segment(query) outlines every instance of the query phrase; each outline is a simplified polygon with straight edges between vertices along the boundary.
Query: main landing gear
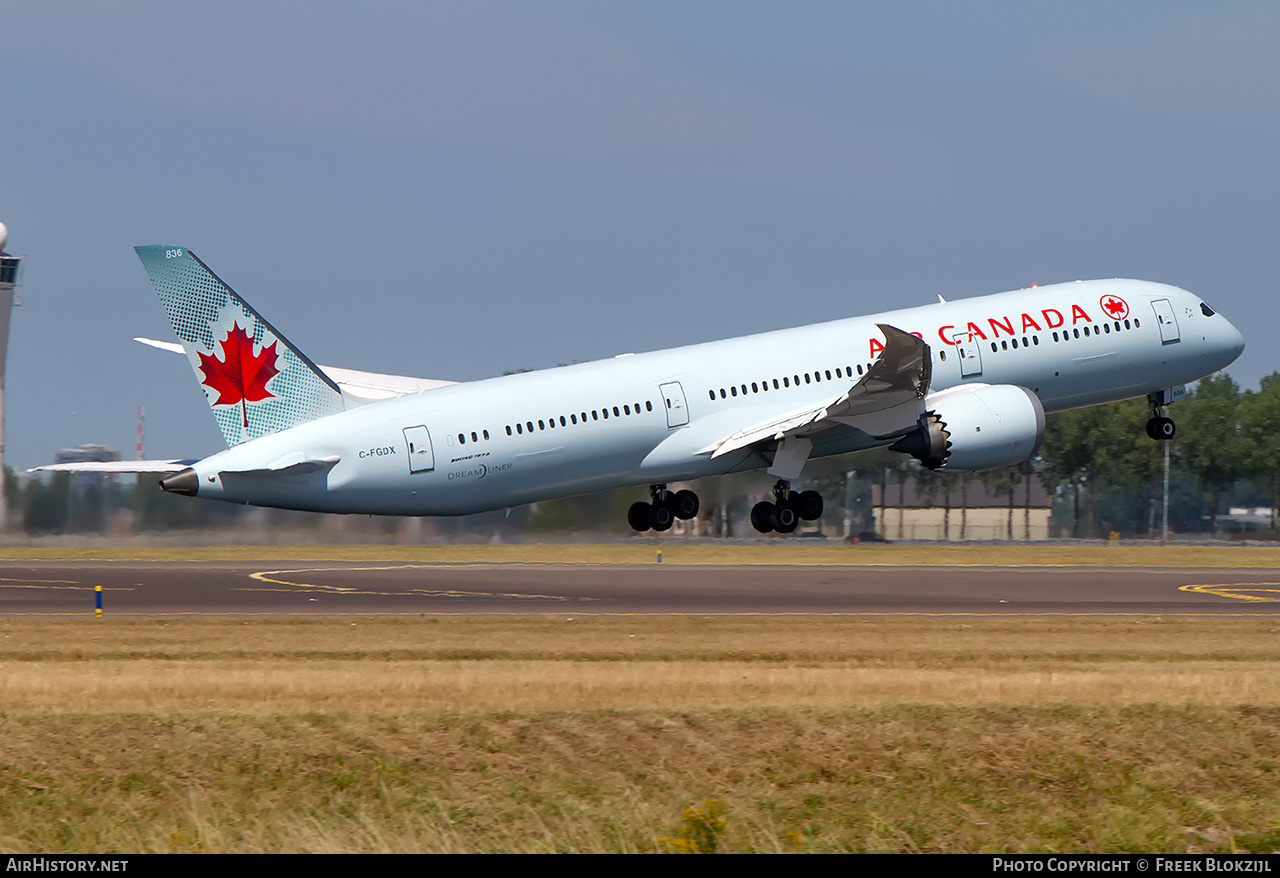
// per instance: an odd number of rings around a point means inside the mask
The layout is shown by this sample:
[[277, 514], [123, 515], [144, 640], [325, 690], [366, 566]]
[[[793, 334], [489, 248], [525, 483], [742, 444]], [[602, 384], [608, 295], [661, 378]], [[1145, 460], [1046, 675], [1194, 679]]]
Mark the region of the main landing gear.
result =
[[788, 481], [780, 479], [773, 488], [775, 502], [763, 501], [756, 504], [751, 511], [751, 524], [758, 532], [767, 533], [774, 531], [785, 535], [795, 531], [801, 520], [815, 520], [821, 516], [824, 506], [821, 495], [815, 491], [792, 492]]
[[1174, 438], [1176, 431], [1176, 426], [1173, 420], [1164, 415], [1165, 407], [1163, 403], [1163, 394], [1150, 394], [1148, 398], [1152, 415], [1146, 425], [1147, 435], [1152, 439], [1158, 441], [1166, 441]]
[[637, 502], [630, 507], [628, 514], [628, 522], [633, 529], [639, 532], [650, 530], [665, 531], [671, 527], [675, 519], [688, 520], [697, 516], [700, 506], [698, 495], [691, 490], [682, 490], [674, 493], [667, 490], [665, 485], [650, 485], [651, 503]]

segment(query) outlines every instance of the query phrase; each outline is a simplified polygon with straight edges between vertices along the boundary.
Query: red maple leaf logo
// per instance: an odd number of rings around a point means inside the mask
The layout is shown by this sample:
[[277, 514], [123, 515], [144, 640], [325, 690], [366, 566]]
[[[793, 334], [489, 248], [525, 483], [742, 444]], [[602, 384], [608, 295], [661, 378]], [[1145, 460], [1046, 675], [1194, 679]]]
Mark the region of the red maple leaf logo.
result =
[[242, 406], [243, 422], [247, 429], [247, 402], [257, 402], [274, 396], [265, 386], [268, 380], [280, 372], [275, 366], [277, 358], [275, 342], [263, 348], [256, 357], [253, 353], [253, 339], [237, 323], [221, 343], [223, 360], [200, 352], [201, 368], [205, 377], [203, 384], [219, 394], [213, 405], [233, 405], [238, 403]]
[[1113, 319], [1124, 319], [1128, 314], [1129, 309], [1127, 303], [1121, 298], [1114, 296], [1104, 296], [1100, 301], [1101, 306], [1109, 315]]

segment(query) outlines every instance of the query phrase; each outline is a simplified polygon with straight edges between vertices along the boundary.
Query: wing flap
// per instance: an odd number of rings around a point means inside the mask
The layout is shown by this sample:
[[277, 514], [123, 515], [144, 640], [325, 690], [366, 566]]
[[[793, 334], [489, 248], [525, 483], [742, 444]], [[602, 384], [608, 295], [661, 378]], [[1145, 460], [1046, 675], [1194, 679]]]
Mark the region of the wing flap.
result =
[[713, 458], [759, 443], [809, 436], [839, 424], [858, 427], [879, 438], [888, 438], [906, 431], [916, 424], [931, 382], [931, 361], [929, 346], [919, 338], [887, 324], [877, 324], [885, 336], [885, 348], [866, 373], [849, 390], [822, 406], [791, 412], [733, 433], [702, 448], [700, 453], [711, 453]]

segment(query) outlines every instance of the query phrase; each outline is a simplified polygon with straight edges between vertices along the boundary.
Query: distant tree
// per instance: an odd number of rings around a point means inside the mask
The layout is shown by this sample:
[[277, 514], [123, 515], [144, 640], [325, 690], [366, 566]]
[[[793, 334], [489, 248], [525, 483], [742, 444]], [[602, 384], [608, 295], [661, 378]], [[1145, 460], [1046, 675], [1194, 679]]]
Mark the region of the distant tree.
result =
[[1250, 443], [1241, 428], [1241, 394], [1234, 380], [1224, 373], [1203, 379], [1189, 397], [1179, 418], [1179, 443], [1184, 452], [1186, 465], [1195, 475], [1203, 492], [1208, 496], [1210, 508], [1210, 527], [1215, 531], [1221, 498], [1238, 478], [1246, 473], [1250, 452]]
[[1280, 373], [1273, 373], [1261, 379], [1259, 391], [1246, 391], [1241, 401], [1241, 418], [1243, 435], [1248, 444], [1248, 474], [1267, 496], [1271, 512], [1270, 528], [1274, 531], [1277, 527], [1276, 510], [1280, 503]]

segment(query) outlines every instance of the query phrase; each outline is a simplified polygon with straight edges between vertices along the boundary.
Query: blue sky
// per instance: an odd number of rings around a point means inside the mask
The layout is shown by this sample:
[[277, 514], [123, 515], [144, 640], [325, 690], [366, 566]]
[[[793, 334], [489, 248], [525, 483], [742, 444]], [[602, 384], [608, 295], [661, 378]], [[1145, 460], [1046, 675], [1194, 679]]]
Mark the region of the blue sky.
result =
[[1078, 278], [1133, 276], [1191, 288], [1243, 328], [1250, 347], [1230, 372], [1247, 387], [1278, 367], [1269, 350], [1280, 309], [1273, 255], [1280, 226], [1280, 5], [1265, 3], [482, 2], [0, 2], [0, 85], [6, 121], [0, 132], [0, 219], [10, 227], [9, 251], [27, 255], [23, 307], [14, 314], [7, 373], [7, 464], [47, 463], [56, 448], [96, 441], [132, 452], [137, 406], [147, 406], [148, 456], [204, 456], [222, 442], [185, 362], [129, 341], [133, 336], [173, 337], [131, 247], [135, 243], [187, 245], [315, 361], [352, 368], [464, 380], [926, 303]]

